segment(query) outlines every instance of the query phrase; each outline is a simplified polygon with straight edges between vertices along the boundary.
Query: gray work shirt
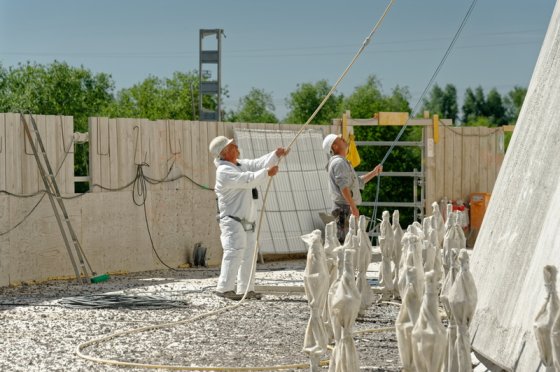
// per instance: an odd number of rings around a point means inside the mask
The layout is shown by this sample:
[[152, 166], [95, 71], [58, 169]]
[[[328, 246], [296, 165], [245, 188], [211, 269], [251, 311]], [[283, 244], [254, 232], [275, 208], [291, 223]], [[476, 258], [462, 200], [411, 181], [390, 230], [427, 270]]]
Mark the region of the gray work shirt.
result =
[[342, 194], [341, 190], [347, 187], [350, 189], [352, 198], [356, 204], [360, 204], [362, 201], [360, 190], [365, 188], [365, 183], [363, 179], [357, 175], [350, 163], [343, 157], [339, 155], [335, 155], [330, 158], [327, 168], [329, 179], [329, 189], [334, 209], [338, 206], [348, 205]]

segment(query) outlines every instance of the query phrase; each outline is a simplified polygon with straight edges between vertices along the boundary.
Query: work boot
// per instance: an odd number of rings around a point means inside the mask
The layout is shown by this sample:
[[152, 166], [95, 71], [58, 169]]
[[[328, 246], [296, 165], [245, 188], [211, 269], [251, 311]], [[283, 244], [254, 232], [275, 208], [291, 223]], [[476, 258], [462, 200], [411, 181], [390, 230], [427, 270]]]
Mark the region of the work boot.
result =
[[246, 299], [255, 299], [260, 300], [262, 298], [262, 294], [254, 291], [249, 291], [247, 294]]
[[242, 299], [243, 295], [237, 294], [233, 291], [232, 290], [230, 291], [223, 292], [217, 291], [215, 291], [215, 294], [219, 297], [226, 298], [232, 300], [238, 301]]

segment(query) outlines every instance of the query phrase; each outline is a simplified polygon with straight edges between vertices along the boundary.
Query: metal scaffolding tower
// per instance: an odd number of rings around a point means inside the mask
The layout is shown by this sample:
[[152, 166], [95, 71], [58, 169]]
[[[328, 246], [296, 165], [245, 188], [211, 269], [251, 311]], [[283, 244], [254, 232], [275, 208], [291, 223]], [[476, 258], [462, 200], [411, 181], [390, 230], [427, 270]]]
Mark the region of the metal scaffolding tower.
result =
[[[199, 116], [201, 121], [221, 121], [221, 37], [223, 33], [223, 29], [200, 29], [199, 50]], [[203, 42], [204, 38], [215, 35], [217, 42], [217, 48], [210, 50], [204, 49]], [[205, 65], [215, 65], [216, 71], [216, 75], [213, 80], [210, 72], [204, 69]], [[203, 105], [210, 105], [210, 107], [206, 107]], [[210, 97], [205, 99], [205, 96]]]

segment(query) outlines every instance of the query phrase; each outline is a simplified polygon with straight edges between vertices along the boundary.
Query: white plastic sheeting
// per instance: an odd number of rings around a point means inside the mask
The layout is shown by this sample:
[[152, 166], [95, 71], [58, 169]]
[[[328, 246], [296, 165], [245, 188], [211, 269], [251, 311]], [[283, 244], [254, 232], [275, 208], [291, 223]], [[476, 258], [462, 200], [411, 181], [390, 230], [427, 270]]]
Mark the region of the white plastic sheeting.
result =
[[[319, 212], [328, 213], [331, 209], [331, 202], [328, 190], [328, 181], [326, 169], [327, 157], [322, 148], [323, 135], [321, 131], [311, 129], [303, 131], [291, 148], [290, 152], [286, 158], [281, 161], [279, 173], [272, 182], [266, 204], [266, 212], [263, 219], [263, 224], [259, 241], [261, 253], [307, 253], [307, 249], [300, 236], [316, 229], [322, 229], [324, 225], [319, 216]], [[265, 130], [235, 129], [234, 134], [236, 142], [241, 150], [241, 158], [252, 158], [261, 156], [279, 147], [287, 147], [297, 133], [293, 131]], [[262, 199], [266, 189], [266, 185], [259, 189], [260, 200], [259, 213], [262, 206]]]

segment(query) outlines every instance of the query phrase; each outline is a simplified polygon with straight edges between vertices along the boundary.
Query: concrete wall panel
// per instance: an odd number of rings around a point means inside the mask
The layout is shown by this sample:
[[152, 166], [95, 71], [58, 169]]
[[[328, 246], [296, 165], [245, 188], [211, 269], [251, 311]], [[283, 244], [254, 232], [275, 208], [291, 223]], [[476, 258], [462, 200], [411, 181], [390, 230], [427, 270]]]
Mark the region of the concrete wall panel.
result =
[[557, 208], [560, 198], [560, 157], [556, 156], [560, 138], [560, 111], [560, 8], [557, 2], [514, 134], [495, 185], [492, 198], [474, 249], [471, 265], [478, 289], [479, 297], [477, 309], [471, 328], [472, 343], [475, 350], [504, 368], [515, 371], [545, 371], [540, 365], [537, 347], [532, 328], [535, 315], [545, 296], [542, 269], [545, 264], [560, 266], [560, 243], [557, 239], [560, 223]]

